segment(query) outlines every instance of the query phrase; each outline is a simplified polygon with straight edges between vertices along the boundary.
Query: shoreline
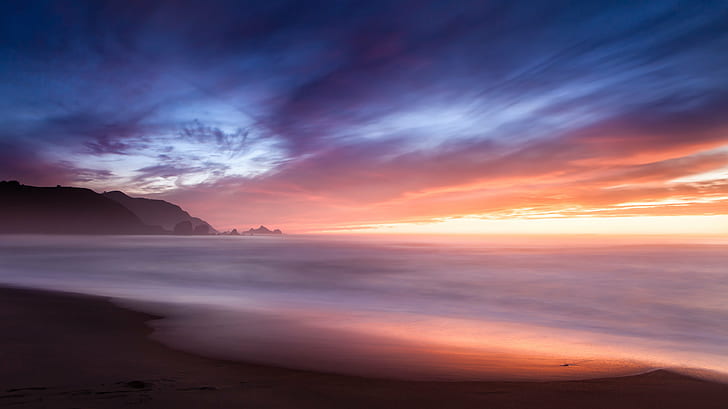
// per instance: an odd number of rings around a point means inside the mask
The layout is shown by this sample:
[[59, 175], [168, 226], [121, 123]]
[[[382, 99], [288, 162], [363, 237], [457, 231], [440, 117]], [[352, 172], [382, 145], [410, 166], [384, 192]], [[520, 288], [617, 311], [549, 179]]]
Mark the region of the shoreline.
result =
[[0, 390], [0, 406], [9, 405], [20, 408], [73, 407], [119, 408], [129, 406], [157, 408], [254, 407], [285, 408], [372, 408], [468, 408], [472, 407], [545, 408], [683, 408], [724, 408], [728, 402], [728, 385], [693, 378], [660, 369], [639, 375], [574, 381], [516, 382], [512, 381], [450, 382], [389, 380], [297, 370], [211, 359], [172, 349], [150, 338], [153, 329], [146, 322], [163, 317], [127, 309], [105, 297], [4, 286], [0, 286]]

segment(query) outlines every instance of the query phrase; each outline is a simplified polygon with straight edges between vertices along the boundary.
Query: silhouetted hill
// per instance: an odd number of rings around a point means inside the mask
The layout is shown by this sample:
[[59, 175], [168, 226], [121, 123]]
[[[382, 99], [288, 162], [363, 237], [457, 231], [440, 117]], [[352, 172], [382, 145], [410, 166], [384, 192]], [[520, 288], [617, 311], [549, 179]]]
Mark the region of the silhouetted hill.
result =
[[193, 229], [192, 224], [190, 221], [186, 220], [187, 221], [182, 221], [176, 224], [173, 231], [175, 235], [190, 235], [193, 233]]
[[153, 234], [163, 233], [160, 228], [156, 228], [145, 225], [134, 213], [120, 204], [89, 189], [69, 187], [40, 187], [26, 186], [14, 181], [8, 182], [2, 181], [0, 185], [0, 233], [98, 234]]
[[[192, 217], [188, 212], [184, 211], [181, 207], [163, 200], [159, 200], [131, 197], [120, 191], [103, 192], [104, 196], [117, 202], [130, 210], [140, 218], [142, 222], [148, 225], [159, 226], [168, 231], [174, 231], [176, 226], [181, 222], [188, 221], [191, 223], [191, 232], [186, 234], [192, 234], [193, 230], [197, 234], [213, 234], [217, 231], [205, 221], [196, 217]], [[203, 226], [207, 226], [207, 231]]]

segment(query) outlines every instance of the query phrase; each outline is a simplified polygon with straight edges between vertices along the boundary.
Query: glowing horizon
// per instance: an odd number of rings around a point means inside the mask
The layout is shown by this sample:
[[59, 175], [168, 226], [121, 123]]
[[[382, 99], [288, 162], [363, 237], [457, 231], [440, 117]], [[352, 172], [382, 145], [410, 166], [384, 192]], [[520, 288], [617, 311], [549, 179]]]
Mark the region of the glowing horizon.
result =
[[728, 229], [728, 215], [706, 215], [704, 216], [666, 216], [592, 217], [554, 219], [489, 219], [467, 216], [432, 222], [410, 223], [395, 223], [375, 225], [346, 226], [331, 230], [310, 231], [307, 233], [334, 234], [352, 233], [359, 234], [424, 234], [487, 235], [649, 235], [725, 236]]

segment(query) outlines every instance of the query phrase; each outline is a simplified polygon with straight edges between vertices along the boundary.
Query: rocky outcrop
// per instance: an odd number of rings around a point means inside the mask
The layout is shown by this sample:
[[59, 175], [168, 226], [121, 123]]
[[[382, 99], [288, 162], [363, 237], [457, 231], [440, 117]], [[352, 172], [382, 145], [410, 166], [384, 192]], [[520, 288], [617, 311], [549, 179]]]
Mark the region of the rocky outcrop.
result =
[[245, 233], [248, 235], [278, 235], [282, 234], [282, 231], [278, 229], [272, 230], [271, 230], [266, 227], [262, 225], [260, 227], [256, 229], [251, 228]]

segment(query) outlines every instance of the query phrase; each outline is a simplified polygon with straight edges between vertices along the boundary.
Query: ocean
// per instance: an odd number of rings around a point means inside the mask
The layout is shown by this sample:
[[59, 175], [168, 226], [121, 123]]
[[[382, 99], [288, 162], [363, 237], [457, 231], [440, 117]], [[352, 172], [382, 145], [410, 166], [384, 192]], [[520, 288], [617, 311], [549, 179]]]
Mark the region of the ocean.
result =
[[574, 379], [633, 374], [661, 367], [723, 380], [728, 371], [728, 240], [712, 238], [508, 237], [302, 236], [45, 236], [0, 236], [0, 284], [107, 296], [122, 306], [166, 317], [150, 322], [153, 338], [171, 347], [215, 358], [345, 374], [416, 380], [533, 380]]

